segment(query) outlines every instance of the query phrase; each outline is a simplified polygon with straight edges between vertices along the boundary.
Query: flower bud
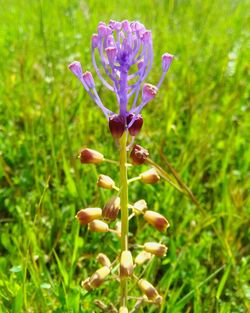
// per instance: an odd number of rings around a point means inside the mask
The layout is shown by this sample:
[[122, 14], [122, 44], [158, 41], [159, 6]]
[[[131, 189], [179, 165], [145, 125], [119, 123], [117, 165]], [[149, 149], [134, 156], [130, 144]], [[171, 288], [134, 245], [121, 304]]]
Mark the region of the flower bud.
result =
[[132, 255], [130, 251], [123, 251], [121, 255], [120, 266], [120, 276], [123, 277], [128, 277], [132, 275], [133, 271], [133, 260]]
[[138, 282], [138, 285], [141, 291], [146, 295], [149, 300], [155, 300], [159, 295], [155, 287], [150, 283], [144, 279], [140, 279]]
[[141, 251], [137, 256], [135, 259], [135, 263], [138, 265], [142, 265], [143, 264], [151, 259], [152, 255], [151, 253], [145, 251]]
[[81, 225], [83, 225], [87, 224], [96, 219], [100, 218], [102, 215], [102, 210], [99, 208], [85, 208], [87, 209], [82, 209], [79, 211], [77, 213], [76, 217], [79, 221]]
[[163, 72], [167, 72], [173, 60], [174, 56], [170, 54], [166, 53], [162, 56], [162, 68]]
[[148, 150], [147, 150], [139, 145], [137, 143], [133, 148], [130, 155], [131, 160], [133, 165], [139, 165], [145, 163], [146, 160], [149, 155]]
[[141, 174], [140, 175], [141, 181], [146, 184], [153, 184], [159, 181], [160, 179], [160, 177], [157, 172], [154, 168], [153, 168], [149, 170], [144, 172]]
[[77, 61], [72, 62], [69, 66], [68, 66], [70, 70], [76, 77], [81, 78], [82, 74], [82, 70], [81, 63]]
[[125, 306], [121, 307], [120, 306], [119, 313], [128, 313], [129, 312], [127, 308], [128, 307], [123, 307]]
[[89, 223], [89, 230], [93, 232], [108, 232], [109, 230], [109, 229], [108, 225], [104, 222], [100, 220], [98, 220], [96, 219]]
[[86, 148], [82, 150], [81, 149], [80, 155], [79, 155], [81, 163], [90, 164], [88, 163], [96, 164], [100, 163], [104, 161], [104, 156], [100, 153], [97, 151], [90, 149]]
[[90, 284], [91, 287], [94, 288], [99, 287], [104, 281], [106, 277], [110, 274], [110, 270], [109, 267], [105, 266], [99, 269], [91, 276], [89, 280]]
[[133, 208], [133, 212], [137, 215], [143, 214], [147, 209], [147, 204], [145, 200], [142, 199], [134, 203]]
[[123, 116], [114, 114], [115, 115], [110, 116], [109, 119], [109, 128], [111, 133], [113, 137], [119, 139], [121, 137], [125, 130], [125, 120]]
[[93, 34], [92, 37], [92, 47], [93, 49], [97, 47], [98, 45], [99, 38], [97, 34]]
[[[128, 129], [129, 132], [131, 136], [136, 136], [140, 131], [142, 127], [143, 123], [143, 119], [141, 115], [142, 114], [137, 114], [137, 115], [133, 123]], [[129, 114], [127, 117], [127, 125], [129, 125], [132, 120], [134, 116], [134, 114]]]
[[115, 230], [116, 230], [119, 237], [121, 237], [121, 221], [118, 221], [115, 226]]
[[145, 84], [144, 85], [142, 91], [142, 100], [145, 104], [146, 103], [153, 99], [156, 95], [158, 91], [158, 88], [155, 86], [151, 84], [147, 83]]
[[91, 285], [90, 284], [90, 279], [88, 276], [88, 278], [81, 282], [81, 284], [82, 288], [83, 288], [88, 291], [91, 291], [92, 289]]
[[115, 187], [115, 183], [112, 179], [111, 177], [101, 174], [98, 179], [97, 184], [100, 187], [105, 189], [109, 189], [111, 190]]
[[152, 242], [148, 242], [143, 245], [145, 251], [153, 254], [160, 257], [165, 256], [167, 252], [168, 248], [164, 245], [159, 243]]
[[116, 47], [107, 47], [105, 50], [109, 61], [111, 64], [115, 62], [117, 51]]
[[96, 258], [97, 262], [104, 266], [106, 266], [110, 267], [111, 265], [110, 259], [104, 254], [103, 253], [99, 253]]
[[106, 203], [102, 211], [102, 214], [103, 218], [110, 220], [112, 220], [112, 221], [116, 219], [120, 209], [120, 198], [118, 197], [112, 197], [111, 200]]
[[166, 229], [170, 226], [169, 223], [165, 217], [158, 213], [153, 211], [148, 211], [150, 210], [146, 211], [144, 215], [144, 219], [150, 224], [160, 231], [162, 232], [166, 231]]
[[91, 72], [87, 71], [82, 74], [82, 78], [87, 88], [87, 90], [95, 88], [95, 85], [93, 77]]

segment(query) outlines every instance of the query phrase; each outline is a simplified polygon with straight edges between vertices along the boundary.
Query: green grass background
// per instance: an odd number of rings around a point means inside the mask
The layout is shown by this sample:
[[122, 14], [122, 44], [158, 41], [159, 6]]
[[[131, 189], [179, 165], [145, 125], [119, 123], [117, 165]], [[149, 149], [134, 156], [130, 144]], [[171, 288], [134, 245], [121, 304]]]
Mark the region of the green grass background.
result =
[[[117, 303], [119, 295], [117, 282], [108, 282], [92, 293], [85, 293], [79, 283], [96, 269], [95, 254], [104, 251], [113, 259], [119, 251], [119, 241], [112, 235], [90, 235], [84, 227], [80, 229], [73, 216], [81, 207], [102, 206], [112, 193], [97, 189], [95, 182], [99, 173], [107, 174], [119, 181], [117, 167], [109, 165], [83, 166], [75, 159], [80, 147], [85, 146], [101, 151], [107, 157], [117, 159], [117, 148], [108, 131], [106, 120], [66, 66], [74, 60], [81, 60], [84, 69], [93, 71], [90, 58], [90, 39], [100, 21], [108, 22], [110, 18], [118, 20], [139, 20], [152, 30], [154, 43], [154, 65], [147, 81], [156, 84], [161, 74], [161, 55], [166, 51], [176, 56], [157, 98], [143, 110], [144, 126], [136, 142], [149, 149], [152, 158], [165, 168], [160, 153], [161, 149], [193, 191], [204, 209], [204, 214], [188, 200], [164, 182], [149, 187], [136, 182], [130, 185], [130, 202], [145, 198], [150, 209], [156, 210], [167, 216], [171, 224], [165, 243], [170, 247], [167, 257], [160, 262], [155, 259], [144, 276], [158, 287], [165, 300], [160, 309], [153, 306], [144, 307], [140, 312], [248, 312], [250, 296], [249, 243], [249, 214], [250, 118], [249, 114], [250, 74], [250, 2], [246, 0], [187, 1], [183, 0], [102, 1], [50, 0], [0, 0], [0, 7], [0, 312], [99, 312], [93, 304], [94, 298]], [[151, 227], [145, 228], [142, 221], [138, 221], [137, 243], [162, 238]], [[105, 105], [115, 108], [115, 98], [97, 82], [97, 87]], [[135, 232], [135, 222], [130, 231]], [[138, 168], [129, 174], [138, 173]]]

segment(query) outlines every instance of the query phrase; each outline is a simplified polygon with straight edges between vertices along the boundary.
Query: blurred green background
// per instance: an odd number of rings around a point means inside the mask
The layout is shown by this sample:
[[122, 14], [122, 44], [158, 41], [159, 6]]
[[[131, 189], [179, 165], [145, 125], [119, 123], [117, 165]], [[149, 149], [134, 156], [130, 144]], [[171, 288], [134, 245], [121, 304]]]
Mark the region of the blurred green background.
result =
[[[113, 259], [119, 251], [119, 240], [113, 235], [90, 235], [84, 226], [80, 229], [74, 217], [79, 208], [103, 206], [113, 192], [99, 190], [95, 183], [99, 173], [110, 175], [118, 183], [119, 179], [117, 167], [105, 164], [97, 167], [80, 165], [76, 157], [80, 148], [86, 146], [98, 150], [111, 159], [117, 159], [118, 152], [102, 114], [66, 66], [74, 60], [80, 60], [84, 69], [93, 71], [90, 53], [90, 39], [100, 21], [119, 20], [138, 20], [153, 32], [154, 52], [154, 64], [147, 81], [156, 84], [161, 74], [161, 55], [167, 51], [176, 57], [156, 99], [143, 110], [144, 126], [136, 142], [149, 150], [152, 158], [166, 169], [161, 150], [195, 194], [203, 209], [203, 213], [193, 204], [163, 181], [155, 186], [142, 186], [138, 181], [130, 185], [130, 202], [145, 198], [150, 209], [159, 211], [169, 219], [171, 226], [164, 241], [169, 247], [168, 256], [161, 261], [154, 259], [144, 276], [157, 287], [165, 299], [160, 309], [153, 306], [143, 307], [140, 312], [248, 312], [250, 297], [249, 242], [250, 232], [249, 223], [250, 105], [250, 2], [246, 0], [189, 1], [181, 0], [104, 1], [48, 0], [0, 0], [0, 7], [0, 312], [100, 312], [93, 303], [93, 299], [103, 299], [106, 303], [118, 301], [118, 284], [110, 281], [91, 293], [84, 292], [79, 283], [97, 268], [95, 257], [98, 252], [105, 252]], [[145, 228], [141, 219], [131, 224], [132, 234], [138, 225], [137, 243], [162, 238], [150, 227]], [[100, 83], [94, 74], [100, 95], [105, 105], [113, 107], [115, 99]], [[130, 176], [144, 170], [144, 166], [131, 171]]]

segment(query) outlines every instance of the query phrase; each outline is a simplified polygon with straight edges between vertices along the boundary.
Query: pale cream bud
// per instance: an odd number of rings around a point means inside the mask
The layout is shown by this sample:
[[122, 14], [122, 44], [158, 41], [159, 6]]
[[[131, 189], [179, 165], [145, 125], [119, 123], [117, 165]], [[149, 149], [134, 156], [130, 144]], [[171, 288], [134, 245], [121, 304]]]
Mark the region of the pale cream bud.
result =
[[115, 226], [115, 230], [116, 230], [119, 237], [121, 237], [121, 221], [118, 221]]
[[108, 225], [104, 222], [100, 220], [93, 220], [93, 221], [89, 223], [89, 230], [93, 232], [108, 232], [109, 230], [109, 229]]
[[123, 307], [125, 306], [121, 307], [120, 306], [119, 313], [128, 313], [128, 311], [127, 307]]
[[106, 203], [102, 211], [103, 218], [110, 220], [112, 220], [112, 221], [116, 219], [120, 209], [120, 198], [118, 197], [112, 197], [111, 200]]
[[160, 214], [156, 212], [147, 210], [144, 215], [144, 219], [150, 224], [160, 231], [162, 232], [166, 231], [166, 229], [170, 226], [169, 223], [165, 217]]
[[89, 280], [90, 284], [91, 287], [94, 288], [99, 287], [104, 281], [106, 277], [110, 274], [110, 270], [109, 267], [105, 266], [99, 269], [91, 276]]
[[121, 255], [120, 264], [120, 276], [123, 277], [127, 277], [132, 275], [133, 271], [133, 260], [132, 255], [130, 251], [123, 251]]
[[86, 148], [82, 150], [81, 149], [80, 155], [79, 155], [81, 163], [91, 163], [95, 164], [100, 163], [104, 161], [104, 156], [100, 153], [97, 151], [90, 149]]
[[160, 177], [157, 172], [153, 167], [152, 169], [151, 169], [140, 174], [141, 181], [146, 184], [153, 184], [159, 181], [160, 179]]
[[141, 291], [146, 295], [149, 300], [153, 300], [154, 301], [158, 296], [159, 295], [155, 287], [150, 283], [144, 279], [140, 279], [138, 282], [138, 285]]
[[77, 213], [76, 217], [79, 221], [81, 225], [83, 225], [87, 224], [95, 219], [97, 219], [101, 217], [102, 215], [102, 210], [99, 208], [85, 208], [87, 209], [82, 209], [79, 211]]
[[88, 278], [81, 282], [81, 284], [82, 288], [83, 288], [88, 291], [91, 291], [92, 289], [90, 283], [90, 279], [88, 276]]
[[111, 265], [110, 259], [104, 254], [103, 253], [99, 253], [97, 256], [96, 261], [97, 259], [97, 263], [98, 261], [101, 265], [110, 267]]
[[164, 245], [159, 243], [153, 242], [148, 242], [143, 245], [145, 251], [153, 254], [157, 256], [165, 256], [168, 248]]
[[141, 251], [137, 256], [135, 259], [135, 263], [138, 265], [142, 265], [143, 264], [151, 259], [152, 255], [151, 253], [145, 251]]
[[111, 190], [115, 187], [115, 183], [112, 178], [106, 175], [101, 174], [98, 179], [97, 184], [98, 186], [102, 188]]
[[133, 212], [137, 215], [141, 214], [147, 210], [147, 204], [145, 200], [142, 199], [134, 203], [133, 208]]
[[158, 295], [155, 299], [154, 302], [154, 304], [159, 305], [161, 305], [163, 300], [162, 296]]

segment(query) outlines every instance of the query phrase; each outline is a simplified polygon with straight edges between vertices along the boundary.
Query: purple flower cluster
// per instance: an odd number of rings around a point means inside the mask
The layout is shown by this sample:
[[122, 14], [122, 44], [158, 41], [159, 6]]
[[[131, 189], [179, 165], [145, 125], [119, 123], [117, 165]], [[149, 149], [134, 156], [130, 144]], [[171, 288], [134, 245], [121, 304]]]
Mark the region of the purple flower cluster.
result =
[[[92, 39], [92, 62], [98, 76], [101, 81], [108, 89], [116, 94], [119, 105], [119, 113], [116, 114], [104, 106], [97, 92], [92, 74], [88, 71], [83, 73], [80, 62], [76, 61], [70, 64], [69, 68], [81, 82], [86, 90], [105, 115], [109, 121], [109, 127], [113, 137], [119, 138], [127, 128], [131, 136], [135, 136], [140, 130], [143, 124], [143, 120], [140, 113], [144, 106], [155, 97], [172, 62], [173, 56], [167, 53], [162, 56], [162, 75], [159, 82], [156, 86], [148, 83], [143, 84], [141, 98], [141, 102], [137, 105], [139, 95], [142, 84], [151, 70], [153, 58], [152, 36], [150, 31], [145, 28], [144, 25], [138, 22], [128, 22], [127, 20], [120, 22], [111, 20], [108, 25], [100, 21], [98, 27], [98, 34], [93, 34]], [[95, 50], [99, 53], [101, 64], [108, 78], [108, 81], [103, 77], [100, 71], [95, 58]], [[131, 101], [131, 108], [128, 110], [128, 102]]]

